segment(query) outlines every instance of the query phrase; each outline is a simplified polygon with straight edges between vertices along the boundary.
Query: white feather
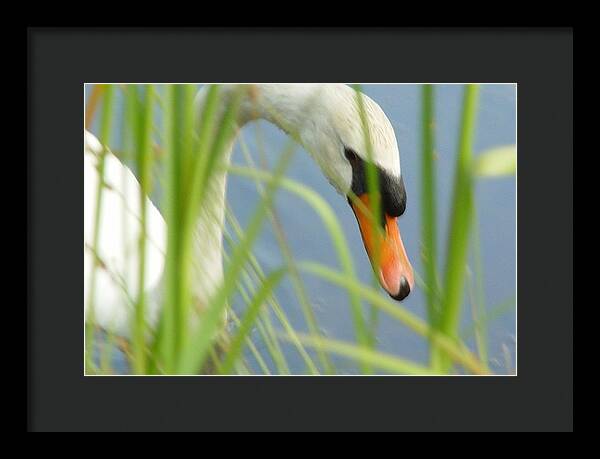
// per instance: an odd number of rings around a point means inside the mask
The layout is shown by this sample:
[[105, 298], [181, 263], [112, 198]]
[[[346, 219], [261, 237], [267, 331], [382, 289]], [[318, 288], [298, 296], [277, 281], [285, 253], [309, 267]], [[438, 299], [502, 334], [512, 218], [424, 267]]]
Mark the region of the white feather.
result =
[[[94, 309], [95, 321], [99, 326], [116, 331], [120, 335], [127, 336], [129, 332], [129, 319], [138, 290], [139, 280], [139, 239], [142, 230], [140, 220], [141, 211], [140, 198], [141, 188], [133, 173], [110, 152], [104, 153], [104, 180], [106, 185], [102, 193], [98, 234], [99, 238], [95, 249], [101, 265], [97, 268], [94, 292]], [[94, 255], [95, 214], [98, 184], [100, 179], [98, 172], [99, 160], [104, 151], [100, 143], [90, 132], [85, 132], [84, 171], [84, 294], [86, 318], [91, 285], [90, 281]], [[166, 249], [166, 224], [159, 211], [149, 199], [145, 196], [147, 209], [147, 244], [144, 289], [150, 297], [148, 319], [151, 324], [156, 322], [159, 300], [159, 282], [162, 276]]]
[[[366, 160], [367, 156], [355, 91], [346, 85], [338, 84], [313, 85], [309, 84], [258, 84], [247, 86], [249, 96], [243, 102], [239, 123], [240, 127], [253, 119], [265, 118], [286, 131], [298, 134], [299, 140], [319, 165], [324, 174], [339, 192], [345, 194], [350, 189], [352, 177], [351, 168], [344, 156], [344, 147], [349, 147]], [[121, 163], [111, 152], [106, 151], [104, 177], [107, 187], [103, 192], [97, 251], [101, 264], [97, 272], [94, 302], [95, 321], [100, 326], [123, 336], [129, 336], [131, 315], [138, 290], [138, 276], [140, 224], [140, 185], [131, 170]], [[222, 238], [226, 185], [226, 173], [211, 176], [209, 199], [204, 200], [197, 224], [195, 241], [194, 278], [192, 283], [197, 301], [206, 303], [222, 280]], [[146, 197], [148, 212], [146, 270], [144, 289], [150, 300], [147, 321], [151, 327], [155, 325], [160, 311], [160, 300], [167, 232], [166, 223], [153, 203]], [[93, 258], [94, 236], [94, 210], [96, 206], [98, 183], [98, 160], [103, 151], [102, 145], [91, 133], [85, 132], [84, 162], [85, 200], [84, 261], [86, 318]], [[392, 126], [380, 107], [367, 96], [363, 96], [375, 162], [395, 177], [400, 175], [400, 163], [397, 143]], [[206, 92], [204, 87], [197, 96], [197, 110], [201, 110]], [[227, 84], [223, 89], [226, 96], [237, 86]], [[233, 141], [223, 158], [229, 163]]]

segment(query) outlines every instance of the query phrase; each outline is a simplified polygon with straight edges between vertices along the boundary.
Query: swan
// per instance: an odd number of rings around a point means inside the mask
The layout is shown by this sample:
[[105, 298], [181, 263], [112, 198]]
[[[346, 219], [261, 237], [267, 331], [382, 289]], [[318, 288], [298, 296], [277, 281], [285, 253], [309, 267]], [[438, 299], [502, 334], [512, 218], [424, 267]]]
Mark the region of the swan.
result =
[[[365, 116], [372, 146], [370, 156], [366, 150], [361, 117], [354, 89], [344, 84], [246, 84], [237, 120], [237, 129], [254, 120], [264, 119], [276, 125], [285, 132], [295, 131], [297, 140], [311, 156], [335, 190], [347, 199], [355, 215], [367, 254], [383, 289], [393, 298], [400, 301], [407, 297], [414, 285], [413, 271], [399, 232], [397, 220], [406, 210], [406, 193], [401, 171], [398, 145], [392, 125], [380, 106], [366, 95], [362, 95]], [[94, 321], [100, 327], [126, 337], [130, 332], [131, 307], [138, 292], [138, 242], [140, 231], [140, 185], [132, 172], [92, 134], [84, 130], [84, 290], [86, 319], [91, 284], [90, 280], [94, 257], [98, 257], [99, 266], [95, 274], [94, 303]], [[206, 304], [223, 279], [222, 245], [227, 172], [215, 172], [210, 179], [208, 198], [203, 200], [196, 226], [194, 248], [193, 295], [198, 302]], [[150, 327], [156, 326], [160, 313], [160, 298], [166, 249], [167, 225], [156, 206], [146, 196], [147, 218], [146, 271], [143, 288], [148, 298], [146, 320]], [[367, 160], [371, 157], [379, 176], [381, 223], [383, 231], [377, 231], [361, 206], [348, 197], [353, 194], [369, 209], [367, 186]], [[98, 158], [105, 153], [104, 180], [99, 228], [99, 239], [94, 246], [95, 209], [99, 177]], [[220, 87], [222, 109], [239, 86], [231, 84]], [[197, 92], [195, 103], [196, 113], [202, 113], [208, 90], [206, 85]], [[224, 154], [224, 163], [229, 164], [235, 139], [232, 139]], [[375, 247], [379, 247], [379, 260], [375, 256]]]

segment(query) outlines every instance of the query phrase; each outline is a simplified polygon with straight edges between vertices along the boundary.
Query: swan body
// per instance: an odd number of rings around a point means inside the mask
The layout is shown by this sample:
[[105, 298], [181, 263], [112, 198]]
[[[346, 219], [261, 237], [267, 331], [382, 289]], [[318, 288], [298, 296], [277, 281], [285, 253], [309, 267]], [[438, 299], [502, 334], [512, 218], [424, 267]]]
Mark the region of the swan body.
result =
[[[99, 239], [94, 252], [95, 214], [98, 183], [100, 179], [98, 172], [99, 157], [104, 152], [99, 140], [86, 130], [85, 135], [84, 158], [84, 296], [86, 318], [91, 285], [90, 280], [94, 256], [99, 257], [100, 263], [95, 275], [94, 315], [95, 322], [104, 328], [112, 330], [123, 336], [127, 336], [129, 331], [128, 320], [130, 313], [133, 309], [139, 286], [139, 236], [141, 232], [141, 222], [140, 185], [131, 170], [124, 165], [109, 151], [105, 151], [104, 170], [105, 187], [102, 194], [102, 198], [98, 232]], [[167, 228], [164, 219], [150, 199], [146, 198], [148, 232], [147, 237], [145, 278], [143, 288], [149, 295], [148, 319], [153, 324], [158, 317], [159, 288], [164, 266]]]
[[[319, 166], [324, 175], [340, 194], [347, 196], [353, 193], [368, 207], [369, 202], [365, 182], [365, 165], [368, 155], [355, 90], [343, 84], [254, 84], [244, 86], [247, 95], [242, 101], [237, 122], [238, 128], [255, 119], [266, 119], [285, 131], [296, 133], [299, 141]], [[130, 329], [129, 322], [139, 287], [138, 277], [140, 221], [140, 185], [132, 172], [107, 149], [105, 153], [104, 178], [106, 185], [102, 198], [99, 238], [96, 255], [101, 261], [97, 270], [94, 292], [94, 320], [99, 326], [127, 337]], [[379, 270], [381, 285], [396, 299], [404, 299], [414, 284], [412, 270], [399, 235], [396, 219], [404, 212], [406, 197], [401, 174], [398, 146], [392, 125], [380, 107], [368, 97], [363, 95], [364, 111], [372, 147], [371, 158], [379, 173], [382, 208], [383, 236], [373, 230], [372, 223], [360, 208], [349, 201], [358, 221], [364, 244], [375, 271]], [[217, 173], [210, 177], [208, 199], [203, 200], [196, 226], [193, 275], [194, 296], [200, 302], [206, 304], [222, 280], [222, 236], [225, 208], [226, 172]], [[156, 325], [160, 311], [162, 281], [166, 248], [167, 226], [158, 209], [147, 197], [147, 231], [146, 274], [143, 288], [148, 298], [147, 321], [150, 327]], [[86, 319], [91, 284], [90, 278], [93, 262], [94, 213], [99, 179], [98, 158], [104, 148], [93, 135], [86, 131], [84, 153], [85, 207], [84, 259]], [[222, 85], [220, 90], [223, 109], [238, 85]], [[196, 96], [196, 110], [201, 113], [207, 93], [206, 85]], [[229, 163], [234, 139], [223, 154], [223, 162]], [[373, 254], [375, 244], [382, 246], [380, 259], [375, 262]], [[378, 243], [374, 240], [378, 237], [384, 238]]]

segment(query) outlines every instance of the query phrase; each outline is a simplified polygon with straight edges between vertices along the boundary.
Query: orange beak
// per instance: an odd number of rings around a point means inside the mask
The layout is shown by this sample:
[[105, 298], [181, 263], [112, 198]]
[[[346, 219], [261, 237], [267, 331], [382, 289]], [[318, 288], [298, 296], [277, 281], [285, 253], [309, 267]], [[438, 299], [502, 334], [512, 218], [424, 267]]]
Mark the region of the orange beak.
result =
[[379, 222], [374, 222], [364, 210], [372, 211], [369, 205], [369, 195], [366, 193], [358, 197], [365, 208], [350, 202], [358, 222], [363, 242], [374, 271], [379, 278], [381, 284], [391, 297], [399, 301], [407, 297], [414, 286], [414, 279], [413, 270], [406, 253], [399, 231], [396, 218], [385, 214], [385, 228], [375, 227]]

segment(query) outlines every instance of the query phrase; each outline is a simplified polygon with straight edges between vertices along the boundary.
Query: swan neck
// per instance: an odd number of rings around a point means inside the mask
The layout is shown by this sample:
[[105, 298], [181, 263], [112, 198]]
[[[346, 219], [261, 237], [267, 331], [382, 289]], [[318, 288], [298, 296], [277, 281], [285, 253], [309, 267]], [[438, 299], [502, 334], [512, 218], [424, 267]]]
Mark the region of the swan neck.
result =
[[[205, 196], [202, 201], [195, 227], [194, 250], [193, 264], [194, 268], [193, 281], [193, 287], [194, 293], [201, 306], [207, 305], [223, 279], [223, 233], [225, 222], [227, 172], [220, 168], [216, 169], [209, 179]], [[229, 165], [235, 139], [232, 139], [222, 157], [225, 165]]]
[[[209, 180], [207, 191], [201, 205], [196, 225], [196, 232], [194, 246], [194, 292], [200, 303], [208, 304], [211, 297], [221, 283], [223, 276], [223, 233], [225, 222], [227, 171], [239, 130], [247, 123], [259, 119], [264, 119], [276, 125], [289, 134], [290, 126], [297, 126], [301, 124], [305, 115], [293, 101], [302, 96], [307, 90], [299, 85], [285, 85], [253, 84], [251, 85], [221, 85], [220, 105], [217, 109], [217, 114], [222, 116], [233, 92], [243, 90], [234, 134], [225, 147], [221, 158], [222, 168], [216, 167]], [[202, 114], [209, 86], [209, 84], [199, 91], [196, 101], [196, 113]]]

